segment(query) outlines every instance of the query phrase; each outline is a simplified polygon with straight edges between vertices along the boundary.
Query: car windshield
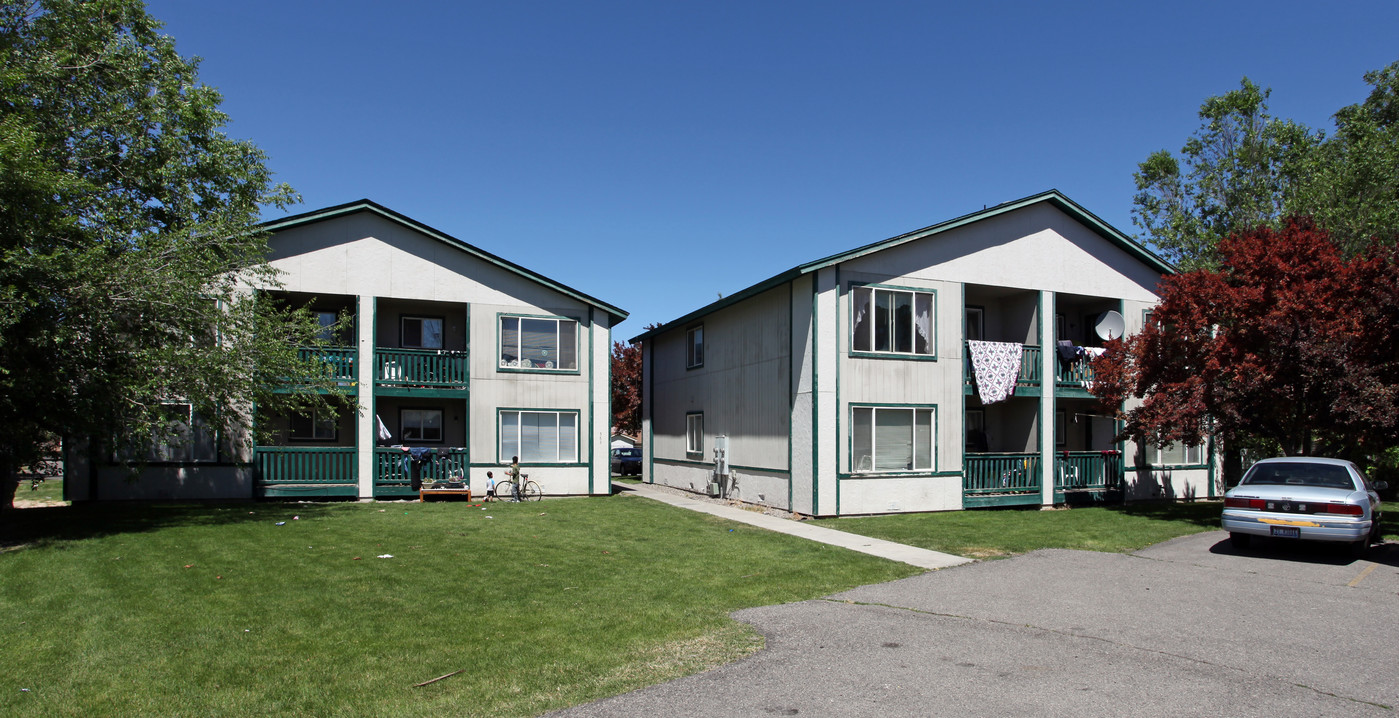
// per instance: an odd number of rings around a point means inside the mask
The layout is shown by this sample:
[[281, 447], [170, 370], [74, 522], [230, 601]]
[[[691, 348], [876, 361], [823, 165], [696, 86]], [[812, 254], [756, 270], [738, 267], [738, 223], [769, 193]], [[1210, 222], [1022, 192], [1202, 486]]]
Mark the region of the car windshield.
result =
[[1339, 465], [1296, 462], [1292, 463], [1281, 462], [1255, 465], [1241, 483], [1247, 485], [1294, 485], [1354, 489], [1355, 485], [1346, 467]]

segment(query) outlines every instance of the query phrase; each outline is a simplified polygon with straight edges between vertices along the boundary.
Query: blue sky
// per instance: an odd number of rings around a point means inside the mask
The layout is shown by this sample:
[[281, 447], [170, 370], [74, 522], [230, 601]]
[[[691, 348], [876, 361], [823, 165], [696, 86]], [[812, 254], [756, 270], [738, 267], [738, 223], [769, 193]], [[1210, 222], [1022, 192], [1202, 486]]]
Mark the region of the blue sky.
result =
[[1101, 2], [1097, 3], [769, 2], [564, 2], [200, 1], [150, 0], [182, 54], [202, 56], [201, 80], [222, 91], [231, 136], [251, 140], [267, 152], [271, 169], [305, 198], [294, 214], [365, 197], [630, 312], [613, 337], [622, 340], [804, 262], [1055, 187], [1129, 235], [1136, 165], [1157, 148], [1177, 151], [1199, 124], [1196, 113], [1204, 98], [1234, 89], [1244, 75], [1272, 90], [1272, 113], [1329, 131], [1331, 113], [1366, 96], [1362, 74], [1399, 59], [1399, 2]]

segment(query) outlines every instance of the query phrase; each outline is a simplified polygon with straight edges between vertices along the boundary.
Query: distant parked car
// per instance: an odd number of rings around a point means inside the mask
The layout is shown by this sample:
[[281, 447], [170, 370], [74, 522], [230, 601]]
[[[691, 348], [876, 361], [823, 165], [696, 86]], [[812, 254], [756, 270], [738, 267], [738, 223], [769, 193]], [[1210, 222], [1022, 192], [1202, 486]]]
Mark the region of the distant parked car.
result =
[[642, 453], [639, 448], [616, 448], [611, 450], [611, 474], [616, 475], [640, 475]]
[[1221, 522], [1236, 549], [1247, 548], [1254, 537], [1349, 543], [1353, 555], [1360, 556], [1380, 537], [1381, 503], [1377, 491], [1387, 489], [1387, 482], [1372, 482], [1350, 461], [1309, 457], [1288, 457], [1262, 460], [1252, 466], [1237, 486], [1226, 493]]

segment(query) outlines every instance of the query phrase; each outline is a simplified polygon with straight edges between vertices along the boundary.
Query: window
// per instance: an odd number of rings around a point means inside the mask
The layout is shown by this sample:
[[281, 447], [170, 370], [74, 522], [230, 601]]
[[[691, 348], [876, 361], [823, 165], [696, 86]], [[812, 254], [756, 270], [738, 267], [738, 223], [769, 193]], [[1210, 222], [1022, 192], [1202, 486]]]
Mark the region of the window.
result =
[[984, 312], [983, 308], [977, 307], [966, 307], [964, 310], [964, 339], [971, 341], [980, 341], [984, 339]]
[[209, 462], [218, 461], [217, 433], [198, 412], [194, 411], [189, 403], [162, 404], [162, 410], [166, 418], [163, 434], [154, 438], [146, 454], [146, 460], [157, 462]]
[[934, 294], [930, 292], [909, 291], [868, 287], [855, 287], [851, 294], [854, 313], [852, 347], [855, 352], [873, 352], [933, 356], [935, 349], [932, 330]]
[[401, 320], [401, 347], [406, 348], [437, 349], [443, 349], [443, 318], [438, 318], [403, 316]]
[[929, 470], [934, 468], [935, 459], [934, 436], [936, 407], [852, 407], [852, 472], [879, 472]]
[[703, 366], [704, 360], [703, 331], [703, 326], [701, 325], [687, 330], [686, 337], [686, 365], [687, 369]]
[[1152, 465], [1202, 465], [1206, 463], [1204, 445], [1187, 446], [1176, 444], [1172, 444], [1163, 449], [1153, 446], [1149, 447], [1149, 455], [1153, 457]]
[[310, 414], [293, 414], [290, 419], [290, 439], [297, 440], [332, 441], [336, 440], [338, 436], [338, 429], [336, 417], [313, 410]]
[[328, 343], [334, 343], [340, 338], [335, 331], [335, 326], [338, 320], [338, 316], [335, 312], [325, 311], [316, 311], [315, 314], [320, 328], [317, 334], [318, 338]]
[[703, 437], [704, 433], [703, 424], [703, 413], [692, 413], [686, 415], [686, 452], [690, 454], [703, 454]]
[[972, 453], [984, 453], [989, 451], [988, 438], [985, 429], [985, 411], [980, 409], [968, 409], [965, 413], [965, 451]]
[[578, 322], [567, 318], [547, 318], [503, 316], [500, 320], [501, 353], [500, 368], [558, 370], [577, 371], [577, 344]]
[[510, 457], [518, 456], [521, 463], [575, 463], [578, 459], [578, 411], [526, 411], [504, 410], [500, 412], [499, 455], [501, 461], [508, 461]]
[[443, 443], [443, 412], [439, 409], [401, 409], [400, 414], [400, 431], [402, 440], [429, 443]]

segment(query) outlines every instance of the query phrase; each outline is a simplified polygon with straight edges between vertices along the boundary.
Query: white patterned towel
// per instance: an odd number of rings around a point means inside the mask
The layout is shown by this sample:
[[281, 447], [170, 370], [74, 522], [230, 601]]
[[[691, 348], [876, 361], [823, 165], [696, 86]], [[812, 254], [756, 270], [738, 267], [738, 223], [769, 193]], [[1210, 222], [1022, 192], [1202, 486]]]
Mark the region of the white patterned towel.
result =
[[974, 341], [967, 341], [974, 375], [982, 404], [992, 404], [1005, 399], [1013, 393], [1020, 371], [1024, 345], [1017, 343]]

